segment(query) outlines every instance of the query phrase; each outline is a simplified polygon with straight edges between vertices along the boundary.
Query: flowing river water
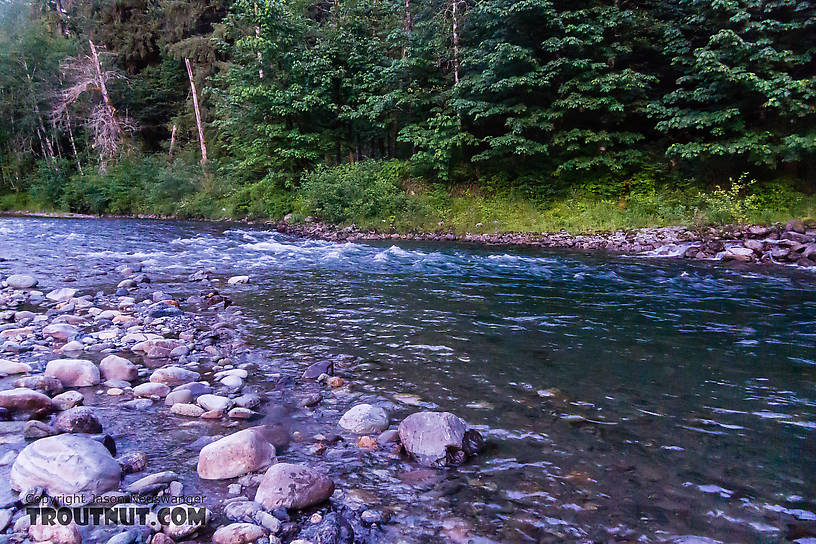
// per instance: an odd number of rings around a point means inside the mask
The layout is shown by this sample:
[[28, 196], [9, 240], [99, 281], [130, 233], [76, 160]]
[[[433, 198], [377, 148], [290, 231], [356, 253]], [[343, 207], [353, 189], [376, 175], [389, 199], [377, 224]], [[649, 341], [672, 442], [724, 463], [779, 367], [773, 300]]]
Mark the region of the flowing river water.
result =
[[[318, 455], [295, 443], [283, 455], [286, 459], [320, 465], [331, 474], [345, 499], [362, 501], [392, 515], [386, 532], [388, 542], [663, 542], [687, 535], [727, 542], [816, 542], [816, 276], [808, 272], [603, 254], [414, 243], [342, 244], [294, 238], [248, 227], [180, 222], [1, 218], [0, 225], [0, 274], [34, 271], [45, 289], [70, 282], [84, 293], [113, 290], [120, 279], [113, 268], [127, 262], [141, 262], [153, 284], [182, 301], [201, 288], [185, 278], [203, 268], [213, 268], [218, 278], [247, 273], [252, 283], [226, 290], [238, 308], [259, 369], [254, 382], [264, 388], [264, 376], [280, 372], [294, 383], [310, 362], [343, 356], [342, 373], [353, 385], [313, 413], [293, 416], [293, 428], [306, 434], [325, 431], [353, 402], [374, 402], [388, 409], [394, 423], [420, 408], [455, 412], [487, 436], [489, 448], [457, 469], [419, 471], [408, 458], [362, 451], [353, 444]], [[131, 429], [126, 440], [150, 453], [152, 471], [179, 467], [191, 474], [184, 483], [214, 496], [225, 495], [226, 482], [203, 483], [194, 476], [195, 440], [203, 433], [225, 432], [149, 414], [116, 414], [111, 430]], [[272, 392], [284, 401], [299, 394], [295, 385]]]

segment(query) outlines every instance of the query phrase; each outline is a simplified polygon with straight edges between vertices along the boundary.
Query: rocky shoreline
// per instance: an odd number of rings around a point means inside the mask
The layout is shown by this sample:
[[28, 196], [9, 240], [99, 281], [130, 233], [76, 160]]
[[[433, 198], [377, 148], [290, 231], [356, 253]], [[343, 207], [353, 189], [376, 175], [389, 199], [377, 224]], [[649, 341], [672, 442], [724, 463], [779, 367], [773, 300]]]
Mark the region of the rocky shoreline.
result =
[[[694, 228], [678, 226], [621, 230], [588, 234], [572, 234], [566, 231], [551, 233], [518, 233], [514, 232], [490, 233], [413, 232], [403, 233], [361, 229], [354, 225], [343, 227], [306, 218], [306, 222], [294, 222], [288, 217], [280, 221], [224, 220], [212, 222], [234, 223], [272, 229], [278, 232], [306, 238], [338, 242], [353, 242], [395, 240], [466, 243], [487, 246], [512, 246], [604, 251], [652, 257], [682, 258], [696, 260], [714, 260], [794, 266], [807, 269], [816, 267], [816, 219], [796, 220], [770, 225], [731, 225]], [[83, 219], [97, 217], [80, 214], [59, 213], [3, 212], [3, 214], [18, 216], [79, 218]], [[107, 218], [126, 219], [176, 220], [179, 218], [148, 215], [133, 216], [103, 216]]]
[[[295, 457], [317, 459], [339, 448], [397, 456], [425, 471], [454, 466], [479, 453], [485, 443], [481, 435], [452, 413], [416, 411], [398, 423], [381, 406], [356, 402], [322, 432], [309, 436], [291, 428], [281, 406], [271, 400], [282, 389], [298, 394], [297, 411], [314, 418], [316, 408], [349, 387], [352, 377], [342, 375], [342, 361], [315, 361], [294, 379], [257, 367], [240, 327], [240, 312], [233, 311], [228, 292], [251, 280], [241, 275], [222, 282], [206, 269], [192, 274], [187, 281], [199, 293], [178, 301], [167, 293], [172, 284], [155, 290], [137, 262], [117, 267], [121, 280], [113, 293], [86, 293], [60, 285], [40, 292], [38, 278], [26, 273], [5, 277], [0, 285], [0, 425], [1, 469], [12, 489], [0, 489], [10, 499], [0, 506], [0, 542], [48, 542], [63, 544], [86, 542], [172, 544], [176, 542], [212, 542], [216, 544], [319, 544], [381, 541], [389, 512], [353, 500], [348, 484], [319, 465], [295, 461]], [[155, 464], [160, 451], [120, 449], [132, 433], [144, 432], [138, 425], [129, 426], [123, 434], [109, 434], [114, 418], [138, 418], [154, 412], [183, 426], [195, 421], [204, 432], [190, 447], [199, 452], [184, 474]], [[128, 526], [80, 522], [76, 517], [61, 525], [30, 518], [30, 507], [101, 507], [106, 512], [145, 511], [147, 516]], [[214, 485], [223, 498], [201, 497], [199, 483]], [[276, 383], [274, 392], [254, 381], [262, 375]], [[174, 504], [174, 518], [162, 513], [167, 504]]]

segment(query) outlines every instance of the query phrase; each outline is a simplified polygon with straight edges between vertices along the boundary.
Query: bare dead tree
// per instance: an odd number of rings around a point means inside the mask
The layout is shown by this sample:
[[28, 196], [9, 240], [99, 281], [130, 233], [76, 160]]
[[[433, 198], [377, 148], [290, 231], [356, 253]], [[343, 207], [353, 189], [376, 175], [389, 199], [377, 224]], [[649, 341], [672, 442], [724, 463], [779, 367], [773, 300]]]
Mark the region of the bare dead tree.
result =
[[126, 116], [120, 116], [111, 101], [107, 86], [112, 80], [125, 78], [120, 73], [112, 70], [103, 70], [102, 60], [110, 54], [98, 49], [90, 39], [90, 54], [67, 58], [62, 64], [62, 71], [67, 84], [56, 96], [53, 112], [54, 119], [68, 118], [68, 108], [79, 101], [84, 96], [88, 96], [91, 104], [90, 109], [84, 116], [84, 125], [92, 136], [92, 144], [99, 154], [101, 171], [105, 170], [107, 161], [115, 157], [123, 146], [125, 133], [136, 129], [132, 121]]
[[189, 59], [185, 57], [185, 63], [190, 83], [194, 107], [200, 143], [202, 157], [200, 162], [203, 166], [207, 161], [207, 153], [202, 122], [200, 112], [198, 100], [192, 68]]

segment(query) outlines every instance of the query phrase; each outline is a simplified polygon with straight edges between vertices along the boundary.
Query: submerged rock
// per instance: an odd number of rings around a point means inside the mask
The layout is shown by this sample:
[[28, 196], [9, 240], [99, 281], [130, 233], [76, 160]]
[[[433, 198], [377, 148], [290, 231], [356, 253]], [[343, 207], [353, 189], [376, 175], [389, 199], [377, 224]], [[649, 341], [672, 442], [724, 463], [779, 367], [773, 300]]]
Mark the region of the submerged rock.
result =
[[93, 439], [71, 434], [64, 434], [38, 440], [24, 448], [15, 461], [11, 469], [10, 480], [11, 487], [18, 491], [35, 487], [43, 487], [50, 496], [81, 495], [90, 500], [92, 495], [96, 495], [118, 488], [121, 475], [120, 467], [107, 448], [101, 443]]
[[255, 502], [261, 503], [265, 509], [270, 510], [277, 508], [284, 508], [303, 509], [326, 501], [334, 493], [334, 483], [330, 478], [312, 468], [303, 465], [284, 463], [278, 463], [269, 468], [264, 475], [256, 493]]
[[478, 451], [482, 442], [481, 435], [475, 431], [468, 431], [466, 423], [461, 419], [449, 412], [418, 412], [407, 417], [399, 426], [399, 433], [400, 439], [407, 452], [419, 463], [426, 466], [439, 466], [460, 464], [469, 455], [473, 455]]
[[274, 461], [276, 453], [275, 447], [259, 432], [253, 429], [245, 429], [204, 446], [200, 453], [197, 468], [198, 475], [203, 479], [226, 479], [239, 476], [265, 468]]

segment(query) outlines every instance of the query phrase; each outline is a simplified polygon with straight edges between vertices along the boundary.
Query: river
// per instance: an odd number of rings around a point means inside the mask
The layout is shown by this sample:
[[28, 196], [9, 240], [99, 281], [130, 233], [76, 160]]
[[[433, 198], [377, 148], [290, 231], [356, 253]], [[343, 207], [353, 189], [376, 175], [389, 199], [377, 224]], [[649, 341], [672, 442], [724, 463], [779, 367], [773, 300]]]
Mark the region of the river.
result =
[[[816, 275], [791, 269], [548, 250], [494, 248], [418, 243], [335, 243], [302, 239], [242, 226], [186, 222], [4, 218], [0, 220], [0, 274], [35, 271], [44, 289], [69, 283], [84, 293], [113, 290], [121, 278], [113, 269], [126, 262], [141, 262], [155, 289], [162, 289], [182, 301], [201, 287], [184, 280], [199, 269], [212, 268], [218, 278], [248, 274], [252, 283], [225, 290], [238, 308], [263, 376], [279, 372], [295, 381], [310, 362], [343, 355], [342, 373], [353, 385], [311, 415], [295, 416], [293, 425], [304, 434], [323, 432], [354, 402], [369, 401], [387, 408], [394, 423], [420, 408], [455, 412], [487, 436], [489, 449], [460, 468], [405, 475], [417, 467], [405, 457], [361, 451], [354, 445], [330, 451], [318, 461], [331, 473], [342, 495], [370, 503], [392, 515], [387, 531], [391, 542], [454, 542], [667, 541], [687, 534], [729, 542], [780, 542], [816, 536]], [[153, 455], [151, 470], [182, 466], [189, 472], [196, 453], [185, 449], [202, 431], [142, 414], [116, 419], [118, 428], [143, 427], [138, 443]], [[318, 456], [295, 442], [282, 457], [311, 463]], [[227, 483], [198, 483], [193, 473], [188, 482], [216, 495], [224, 493]], [[276, 392], [285, 400], [299, 393], [294, 389]]]

